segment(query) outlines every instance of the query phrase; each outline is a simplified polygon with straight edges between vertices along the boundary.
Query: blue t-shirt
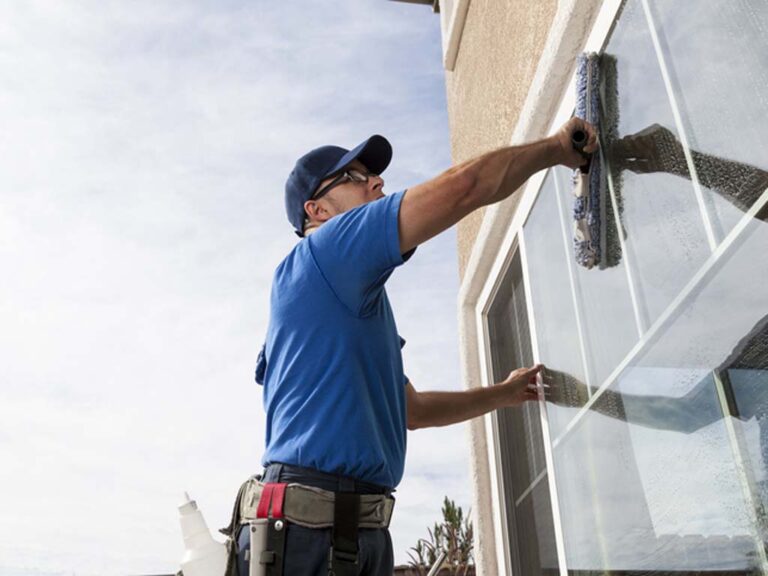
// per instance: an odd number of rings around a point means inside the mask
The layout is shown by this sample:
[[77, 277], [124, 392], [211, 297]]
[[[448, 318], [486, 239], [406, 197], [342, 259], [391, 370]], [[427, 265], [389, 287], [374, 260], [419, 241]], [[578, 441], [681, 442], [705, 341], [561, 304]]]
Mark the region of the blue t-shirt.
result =
[[403, 474], [406, 445], [406, 377], [403, 370], [400, 339], [384, 285], [394, 269], [412, 256], [413, 250], [401, 256], [397, 221], [403, 191], [357, 207], [334, 217], [296, 245], [275, 271], [271, 294], [271, 316], [261, 364], [267, 420], [266, 451], [262, 463], [281, 462], [349, 476], [388, 487], [396, 487]]

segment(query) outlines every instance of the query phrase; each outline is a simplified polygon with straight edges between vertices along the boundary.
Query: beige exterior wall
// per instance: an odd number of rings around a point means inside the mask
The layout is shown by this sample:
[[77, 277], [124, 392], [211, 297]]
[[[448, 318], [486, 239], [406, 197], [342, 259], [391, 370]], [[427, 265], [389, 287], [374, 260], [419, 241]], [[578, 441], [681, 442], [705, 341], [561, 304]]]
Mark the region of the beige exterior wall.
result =
[[[486, 152], [509, 144], [537, 67], [558, 6], [557, 0], [471, 0], [454, 69], [446, 72], [446, 85], [453, 163], [459, 163]], [[478, 210], [458, 224], [458, 244], [459, 272], [462, 279], [485, 210]]]

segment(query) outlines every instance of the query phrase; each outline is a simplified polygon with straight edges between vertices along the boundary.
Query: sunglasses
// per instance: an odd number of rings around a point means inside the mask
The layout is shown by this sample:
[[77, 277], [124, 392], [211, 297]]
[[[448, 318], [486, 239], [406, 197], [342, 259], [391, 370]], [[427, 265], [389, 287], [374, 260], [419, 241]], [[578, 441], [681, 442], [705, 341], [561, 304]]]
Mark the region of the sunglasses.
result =
[[364, 183], [368, 181], [370, 176], [378, 176], [377, 174], [370, 172], [365, 172], [355, 169], [351, 169], [342, 173], [326, 186], [321, 189], [310, 198], [310, 200], [317, 200], [329, 192], [333, 188], [344, 183], [351, 182]]

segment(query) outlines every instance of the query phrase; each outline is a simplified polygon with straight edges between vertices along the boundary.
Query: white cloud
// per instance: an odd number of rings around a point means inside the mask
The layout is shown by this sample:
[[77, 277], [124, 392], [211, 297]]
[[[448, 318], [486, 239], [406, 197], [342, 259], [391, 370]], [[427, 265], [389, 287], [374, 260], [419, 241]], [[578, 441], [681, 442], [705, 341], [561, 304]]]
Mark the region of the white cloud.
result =
[[[427, 178], [448, 166], [449, 157], [438, 18], [422, 7], [390, 2], [282, 3], [210, 2], [38, 2], [6, 2], [0, 12], [0, 124], [0, 153], [4, 157], [0, 219], [0, 355], [0, 376], [4, 399], [0, 409], [0, 575], [154, 573], [175, 570], [182, 551], [175, 510], [184, 489], [197, 498], [213, 528], [225, 525], [238, 484], [257, 469], [265, 435], [260, 389], [252, 383], [254, 359], [266, 330], [271, 273], [296, 240], [283, 216], [282, 183], [296, 158], [314, 146], [327, 143], [352, 146], [374, 132], [388, 135], [396, 151], [386, 184], [391, 192]], [[455, 298], [458, 287], [454, 234], [448, 234], [421, 247], [412, 261], [394, 274], [389, 291], [406, 345], [406, 367], [417, 388], [460, 388]], [[397, 561], [437, 518], [444, 494], [467, 506], [469, 495], [464, 428], [439, 432], [422, 431], [409, 435], [410, 453], [393, 528]]]

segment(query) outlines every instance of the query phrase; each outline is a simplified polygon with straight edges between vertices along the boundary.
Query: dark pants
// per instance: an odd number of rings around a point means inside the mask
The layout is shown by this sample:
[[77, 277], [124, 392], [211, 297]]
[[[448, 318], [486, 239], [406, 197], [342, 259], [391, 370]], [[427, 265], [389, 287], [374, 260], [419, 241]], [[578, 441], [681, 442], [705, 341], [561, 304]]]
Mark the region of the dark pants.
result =
[[[312, 529], [288, 523], [286, 534], [284, 576], [327, 576], [329, 564], [329, 552], [331, 544], [331, 529]], [[352, 492], [362, 494], [388, 494], [392, 491], [379, 486], [358, 481], [351, 478], [324, 473], [317, 471], [277, 463], [269, 465], [265, 470], [262, 482], [277, 482], [298, 483], [336, 492]], [[358, 536], [358, 576], [392, 576], [394, 569], [394, 559], [391, 539], [388, 529], [360, 529]], [[250, 533], [246, 526], [238, 533], [238, 567], [240, 576], [248, 576], [248, 565], [245, 559], [245, 552], [250, 546]]]

